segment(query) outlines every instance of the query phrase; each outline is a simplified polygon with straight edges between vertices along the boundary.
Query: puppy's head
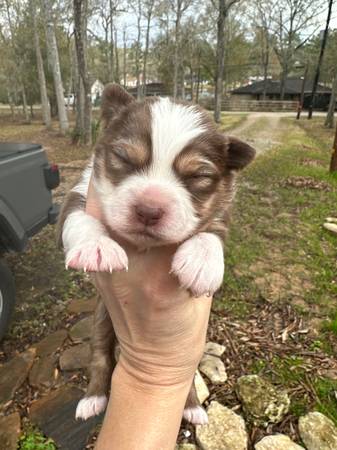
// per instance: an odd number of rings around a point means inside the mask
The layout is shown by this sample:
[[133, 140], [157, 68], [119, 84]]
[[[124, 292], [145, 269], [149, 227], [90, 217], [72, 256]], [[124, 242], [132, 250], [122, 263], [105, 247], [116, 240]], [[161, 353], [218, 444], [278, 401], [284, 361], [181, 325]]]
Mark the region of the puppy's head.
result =
[[219, 208], [228, 208], [232, 195], [233, 174], [244, 167], [253, 159], [255, 152], [251, 147], [235, 138], [225, 137], [217, 131], [208, 113], [195, 106], [176, 103], [167, 98], [157, 98], [141, 102], [137, 102], [119, 86], [113, 84], [106, 87], [102, 100], [102, 114], [103, 132], [96, 147], [94, 167], [94, 181], [102, 203], [107, 224], [120, 235], [135, 244], [141, 246], [163, 245], [182, 241], [198, 231], [217, 215]]

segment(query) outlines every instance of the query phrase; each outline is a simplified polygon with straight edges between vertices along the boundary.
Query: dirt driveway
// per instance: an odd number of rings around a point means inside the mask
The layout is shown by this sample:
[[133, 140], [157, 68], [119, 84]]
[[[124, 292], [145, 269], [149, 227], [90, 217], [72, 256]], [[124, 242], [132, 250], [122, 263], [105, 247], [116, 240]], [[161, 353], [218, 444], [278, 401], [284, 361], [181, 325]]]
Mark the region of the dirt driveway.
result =
[[[230, 131], [229, 134], [237, 137], [251, 144], [256, 150], [258, 155], [281, 143], [283, 134], [287, 131], [287, 125], [280, 119], [287, 117], [295, 117], [295, 112], [254, 112], [252, 113], [248, 113], [246, 120], [242, 123]], [[315, 113], [315, 115], [322, 115], [325, 113]], [[225, 113], [231, 115], [234, 113]]]

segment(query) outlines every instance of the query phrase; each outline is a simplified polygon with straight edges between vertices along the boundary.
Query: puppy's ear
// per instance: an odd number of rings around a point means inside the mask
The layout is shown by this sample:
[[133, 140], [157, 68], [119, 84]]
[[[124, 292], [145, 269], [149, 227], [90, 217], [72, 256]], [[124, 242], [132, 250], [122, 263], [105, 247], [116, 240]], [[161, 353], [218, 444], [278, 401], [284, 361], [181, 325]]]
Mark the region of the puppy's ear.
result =
[[254, 159], [256, 153], [255, 149], [246, 143], [236, 138], [237, 137], [227, 136], [227, 155], [226, 166], [228, 170], [235, 170], [235, 171], [243, 169], [247, 165]]
[[101, 117], [103, 125], [103, 128], [106, 128], [111, 119], [117, 114], [119, 113], [122, 108], [135, 101], [135, 99], [129, 94], [119, 85], [115, 83], [109, 83], [105, 88], [102, 95], [101, 108]]

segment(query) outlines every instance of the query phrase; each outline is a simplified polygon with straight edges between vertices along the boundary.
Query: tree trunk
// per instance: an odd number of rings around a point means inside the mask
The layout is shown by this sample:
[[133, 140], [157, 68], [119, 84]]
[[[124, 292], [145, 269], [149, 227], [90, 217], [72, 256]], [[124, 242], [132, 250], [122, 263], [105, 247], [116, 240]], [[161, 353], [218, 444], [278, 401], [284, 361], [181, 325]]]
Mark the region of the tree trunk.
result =
[[74, 132], [72, 134], [72, 143], [78, 143], [81, 139], [84, 127], [84, 93], [83, 84], [79, 73], [77, 55], [75, 44], [73, 50], [74, 55], [73, 57], [74, 65], [73, 69], [74, 73], [75, 97], [75, 101], [76, 119]]
[[313, 110], [315, 101], [315, 97], [320, 76], [321, 65], [322, 65], [324, 54], [328, 36], [329, 28], [331, 17], [332, 12], [333, 0], [329, 0], [329, 4], [328, 13], [327, 17], [326, 24], [321, 45], [319, 58], [314, 80], [309, 106], [308, 119], [312, 119]]
[[288, 74], [288, 65], [286, 62], [283, 68], [281, 76], [280, 93], [280, 100], [283, 101], [285, 96], [285, 86]]
[[30, 118], [28, 109], [27, 100], [26, 94], [25, 87], [23, 84], [21, 90], [22, 95], [22, 99], [23, 111], [25, 119], [25, 122], [28, 123], [30, 122]]
[[174, 69], [173, 78], [173, 97], [175, 100], [178, 96], [178, 87], [179, 65], [179, 50], [180, 44], [179, 46], [180, 36], [180, 27], [181, 17], [180, 2], [178, 2], [178, 6], [175, 24], [175, 33], [174, 54], [174, 60], [173, 62], [174, 66], [173, 71]]
[[219, 0], [219, 10], [217, 24], [217, 42], [216, 59], [217, 65], [216, 69], [215, 86], [215, 103], [214, 118], [217, 123], [220, 123], [221, 115], [221, 108], [223, 89], [224, 64], [225, 56], [225, 35], [224, 30], [226, 15], [226, 7], [225, 0]]
[[34, 41], [37, 64], [37, 68], [39, 81], [41, 104], [43, 121], [47, 129], [51, 129], [52, 125], [51, 116], [50, 105], [47, 92], [46, 80], [45, 75], [42, 55], [41, 52], [40, 42], [37, 23], [37, 19], [36, 15], [37, 13], [34, 0], [31, 0], [30, 3], [31, 13], [33, 21]]
[[182, 65], [181, 70], [181, 97], [184, 101], [186, 95], [185, 84], [185, 69], [184, 65]]
[[91, 89], [87, 63], [86, 35], [87, 23], [87, 0], [73, 0], [74, 14], [74, 31], [79, 75], [83, 85], [84, 101], [84, 107], [83, 128], [81, 132], [84, 144], [91, 145], [92, 141], [91, 122]]
[[196, 103], [199, 103], [199, 98], [200, 86], [201, 70], [200, 66], [199, 65], [197, 75], [197, 79], [196, 96]]
[[112, 82], [114, 81], [114, 46], [113, 37], [114, 11], [112, 0], [109, 0], [110, 20], [110, 48], [108, 64], [109, 77], [109, 81]]
[[337, 85], [337, 73], [334, 78], [332, 90], [330, 98], [329, 106], [328, 111], [325, 122], [325, 127], [329, 128], [333, 128], [334, 124], [334, 114], [336, 105]]
[[64, 92], [61, 73], [58, 50], [54, 26], [52, 16], [52, 12], [50, 0], [42, 0], [46, 24], [46, 40], [49, 60], [53, 75], [54, 85], [56, 96], [60, 130], [64, 136], [69, 131], [69, 125], [67, 115], [64, 98]]
[[[10, 105], [11, 113], [12, 118], [14, 119], [16, 113], [15, 102], [14, 102], [12, 94], [9, 88], [7, 86], [7, 94], [9, 105]], [[8, 85], [10, 85], [10, 81], [9, 80]]]
[[267, 85], [268, 74], [269, 60], [269, 50], [267, 50], [267, 53], [264, 60], [264, 78], [263, 93], [262, 98], [265, 102], [266, 99]]
[[135, 63], [136, 67], [136, 75], [137, 97], [138, 101], [141, 97], [141, 92], [140, 71], [140, 62], [141, 40], [141, 0], [138, 0], [138, 4], [137, 25], [138, 34], [137, 32], [136, 52], [136, 59]]
[[114, 41], [115, 47], [115, 82], [119, 84], [120, 82], [120, 76], [119, 61], [118, 48], [117, 29], [115, 29], [115, 37]]
[[192, 65], [190, 67], [190, 81], [191, 97], [191, 102], [195, 101], [194, 100], [194, 73]]
[[333, 147], [333, 151], [330, 164], [330, 172], [337, 172], [337, 127], [336, 125], [336, 130], [334, 142]]
[[124, 28], [123, 33], [123, 84], [125, 89], [126, 89], [127, 79], [127, 66], [126, 68], [127, 60], [127, 54], [126, 35], [126, 31]]
[[147, 68], [147, 63], [149, 48], [150, 32], [150, 28], [152, 13], [152, 6], [151, 4], [148, 11], [147, 20], [146, 37], [144, 54], [143, 59], [143, 78], [142, 82], [143, 88], [143, 95], [145, 98], [146, 94], [146, 88]]

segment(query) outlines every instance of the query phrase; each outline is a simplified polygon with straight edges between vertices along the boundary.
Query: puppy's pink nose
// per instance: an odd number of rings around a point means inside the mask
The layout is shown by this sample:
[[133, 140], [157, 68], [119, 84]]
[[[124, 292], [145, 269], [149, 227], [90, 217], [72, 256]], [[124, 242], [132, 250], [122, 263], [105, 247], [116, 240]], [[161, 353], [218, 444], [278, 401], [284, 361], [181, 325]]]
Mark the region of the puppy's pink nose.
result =
[[164, 211], [160, 208], [156, 207], [151, 207], [144, 205], [136, 205], [135, 209], [138, 220], [143, 224], [147, 226], [151, 226], [157, 224], [163, 215]]

